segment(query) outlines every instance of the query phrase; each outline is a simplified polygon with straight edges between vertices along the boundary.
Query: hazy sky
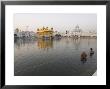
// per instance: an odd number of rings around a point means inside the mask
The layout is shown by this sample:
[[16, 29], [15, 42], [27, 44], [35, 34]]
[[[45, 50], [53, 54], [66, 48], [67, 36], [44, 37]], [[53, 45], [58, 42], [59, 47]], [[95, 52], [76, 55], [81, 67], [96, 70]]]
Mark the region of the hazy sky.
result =
[[[55, 13], [29, 13], [31, 14], [25, 13], [26, 14], [22, 13], [17, 13], [15, 14], [14, 15], [14, 29], [17, 28], [21, 29], [22, 30], [36, 31], [38, 29], [36, 28], [46, 27], [48, 26], [49, 28], [53, 27], [55, 31], [64, 32], [67, 30], [72, 31], [75, 27], [78, 24], [83, 31], [96, 31], [97, 29], [97, 15], [95, 14], [71, 14]], [[28, 30], [27, 28], [28, 25]]]

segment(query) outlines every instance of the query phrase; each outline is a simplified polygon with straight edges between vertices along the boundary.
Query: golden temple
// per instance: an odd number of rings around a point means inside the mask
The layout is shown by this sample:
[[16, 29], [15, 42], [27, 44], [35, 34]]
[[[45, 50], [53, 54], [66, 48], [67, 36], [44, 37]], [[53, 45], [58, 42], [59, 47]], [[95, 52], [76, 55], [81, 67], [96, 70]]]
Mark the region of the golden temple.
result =
[[40, 38], [49, 38], [49, 39], [53, 37], [53, 28], [50, 28], [50, 30], [47, 26], [46, 28], [44, 27], [40, 28], [38, 28], [37, 31], [37, 37]]

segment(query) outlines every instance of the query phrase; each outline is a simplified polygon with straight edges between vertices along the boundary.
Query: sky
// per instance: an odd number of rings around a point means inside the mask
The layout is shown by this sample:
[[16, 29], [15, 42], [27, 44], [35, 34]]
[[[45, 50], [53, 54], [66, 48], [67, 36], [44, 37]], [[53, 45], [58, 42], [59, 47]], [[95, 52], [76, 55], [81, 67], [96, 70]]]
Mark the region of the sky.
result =
[[95, 14], [84, 14], [80, 13], [82, 14], [66, 13], [17, 13], [15, 14], [14, 15], [14, 29], [19, 28], [21, 30], [28, 31], [32, 31], [36, 32], [37, 30], [37, 28], [42, 28], [43, 26], [46, 27], [48, 26], [49, 28], [53, 27], [54, 31], [63, 32], [67, 31], [66, 30], [70, 31], [74, 30], [76, 25], [80, 25], [79, 26], [82, 31], [97, 31], [97, 15]]

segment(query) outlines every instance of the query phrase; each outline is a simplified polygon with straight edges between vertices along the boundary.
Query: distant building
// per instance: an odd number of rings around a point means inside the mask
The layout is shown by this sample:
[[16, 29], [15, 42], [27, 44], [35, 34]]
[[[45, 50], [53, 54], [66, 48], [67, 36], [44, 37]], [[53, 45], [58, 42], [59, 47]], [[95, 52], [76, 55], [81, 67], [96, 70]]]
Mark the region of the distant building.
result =
[[49, 29], [47, 26], [46, 28], [44, 27], [42, 28], [38, 28], [37, 31], [37, 36], [38, 38], [42, 38], [49, 39], [53, 37], [53, 28]]
[[14, 37], [22, 37], [22, 35], [21, 30], [20, 30], [17, 28], [16, 28], [14, 33]]
[[97, 37], [97, 33], [96, 32], [92, 32], [91, 30], [91, 32], [89, 31], [87, 32], [82, 32], [81, 37]]
[[18, 38], [27, 37], [36, 37], [36, 33], [32, 31], [22, 31], [17, 28], [16, 28], [14, 33], [14, 37], [20, 37]]
[[74, 28], [71, 34], [72, 37], [80, 37], [82, 35], [82, 31], [79, 27], [79, 25], [76, 25], [75, 30]]
[[79, 25], [78, 24], [75, 28], [75, 30], [74, 28], [72, 32], [71, 33], [71, 37], [78, 37], [76, 38], [83, 37], [97, 37], [97, 33], [94, 31], [81, 31], [83, 30], [79, 28]]

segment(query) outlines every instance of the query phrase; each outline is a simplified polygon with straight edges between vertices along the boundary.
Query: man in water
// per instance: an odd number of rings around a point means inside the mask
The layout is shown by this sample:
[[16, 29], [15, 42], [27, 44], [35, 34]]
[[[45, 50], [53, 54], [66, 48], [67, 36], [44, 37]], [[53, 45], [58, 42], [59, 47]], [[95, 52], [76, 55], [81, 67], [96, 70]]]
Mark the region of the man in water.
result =
[[94, 53], [93, 49], [91, 47], [90, 49], [90, 57], [92, 57]]
[[87, 56], [86, 52], [82, 52], [81, 56], [81, 60], [84, 64], [87, 60]]

